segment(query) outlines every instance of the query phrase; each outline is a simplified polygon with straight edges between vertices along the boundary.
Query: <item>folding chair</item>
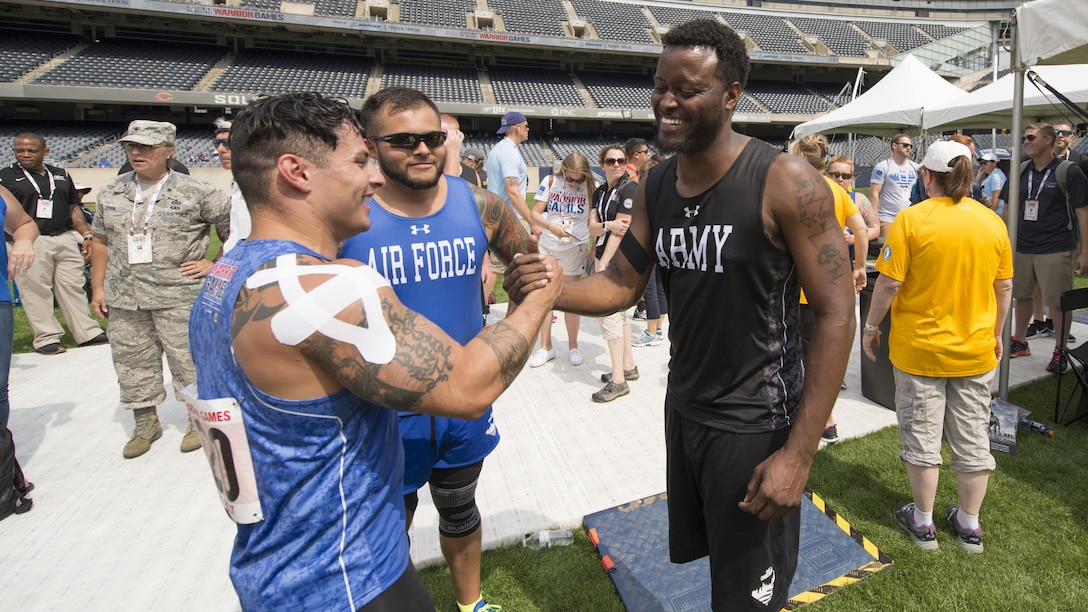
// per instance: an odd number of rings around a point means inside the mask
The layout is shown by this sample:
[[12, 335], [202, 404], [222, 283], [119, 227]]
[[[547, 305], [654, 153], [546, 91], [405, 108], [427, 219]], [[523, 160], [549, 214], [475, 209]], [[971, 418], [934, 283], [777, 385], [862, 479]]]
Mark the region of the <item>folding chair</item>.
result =
[[1088, 307], [1088, 288], [1068, 290], [1062, 294], [1060, 300], [1061, 311], [1054, 331], [1062, 337], [1058, 347], [1061, 359], [1067, 361], [1074, 376], [1074, 385], [1061, 406], [1062, 382], [1064, 376], [1058, 375], [1055, 400], [1055, 425], [1060, 424], [1079, 389], [1080, 394], [1075, 415], [1067, 425], [1088, 415], [1088, 342], [1082, 343], [1079, 347], [1071, 349], [1067, 346], [1068, 338], [1063, 332], [1065, 319], [1071, 316], [1073, 311]]

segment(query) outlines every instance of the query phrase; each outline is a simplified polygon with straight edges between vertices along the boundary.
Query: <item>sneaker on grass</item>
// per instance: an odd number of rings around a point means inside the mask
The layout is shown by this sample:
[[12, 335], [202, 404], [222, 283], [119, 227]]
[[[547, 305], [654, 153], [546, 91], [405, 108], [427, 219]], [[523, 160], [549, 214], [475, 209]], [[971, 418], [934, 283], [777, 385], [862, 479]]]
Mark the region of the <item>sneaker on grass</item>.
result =
[[900, 528], [906, 531], [916, 545], [924, 550], [936, 550], [939, 546], [935, 536], [934, 525], [931, 523], [927, 525], [917, 525], [914, 520], [915, 503], [901, 500], [896, 503], [894, 511], [894, 516]]
[[957, 534], [957, 541], [964, 550], [974, 553], [982, 553], [984, 549], [982, 544], [983, 536], [981, 527], [970, 529], [961, 527], [958, 520], [958, 516], [960, 509], [957, 504], [949, 504], [946, 509], [946, 515], [947, 519]]

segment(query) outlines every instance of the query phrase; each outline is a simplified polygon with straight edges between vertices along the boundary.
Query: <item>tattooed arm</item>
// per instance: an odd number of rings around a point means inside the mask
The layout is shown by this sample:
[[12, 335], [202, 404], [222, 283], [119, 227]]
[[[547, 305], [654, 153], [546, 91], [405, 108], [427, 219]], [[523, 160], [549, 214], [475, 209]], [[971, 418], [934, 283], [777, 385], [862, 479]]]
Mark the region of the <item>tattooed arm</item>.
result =
[[832, 195], [825, 181], [801, 158], [780, 154], [769, 171], [763, 198], [764, 222], [768, 235], [775, 244], [790, 251], [811, 309], [815, 315], [815, 325], [806, 359], [804, 386], [788, 440], [784, 446], [757, 467], [747, 488], [747, 495], [739, 507], [763, 520], [784, 516], [799, 505], [821, 434], [836, 399], [845, 371], [855, 328], [853, 279], [842, 232], [835, 217]]
[[[263, 392], [286, 399], [307, 399], [335, 393], [345, 388], [363, 398], [389, 408], [466, 419], [479, 417], [507, 387], [526, 362], [536, 334], [563, 285], [557, 267], [556, 277], [506, 319], [484, 330], [464, 347], [449, 337], [435, 324], [404, 306], [389, 286], [363, 282], [354, 276], [344, 286], [352, 289], [315, 297], [311, 308], [321, 305], [317, 316], [285, 301], [278, 282], [243, 289], [234, 308], [232, 335], [237, 361], [255, 386]], [[295, 345], [274, 336], [272, 319], [290, 308], [310, 322], [330, 315], [350, 326], [337, 330], [323, 324], [318, 332], [302, 326], [306, 323], [295, 322], [287, 329], [303, 339]], [[337, 281], [337, 272], [321, 272], [296, 276], [304, 292], [312, 293], [324, 284]], [[326, 263], [299, 256], [299, 268]], [[338, 260], [332, 263], [359, 269], [362, 265], [352, 260]]]
[[509, 264], [515, 254], [521, 253], [536, 252], [535, 246], [530, 249], [530, 235], [504, 201], [491, 192], [487, 192], [487, 199], [485, 208], [482, 212], [482, 219], [488, 239], [489, 250], [496, 254], [505, 264]]

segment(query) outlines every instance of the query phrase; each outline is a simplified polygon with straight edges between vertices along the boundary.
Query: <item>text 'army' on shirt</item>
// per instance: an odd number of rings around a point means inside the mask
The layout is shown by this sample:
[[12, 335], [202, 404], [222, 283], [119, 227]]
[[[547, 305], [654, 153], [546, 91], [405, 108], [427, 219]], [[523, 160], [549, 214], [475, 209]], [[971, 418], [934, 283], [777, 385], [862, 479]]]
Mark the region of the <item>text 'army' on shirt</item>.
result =
[[[390, 281], [391, 285], [396, 286], [408, 283], [411, 274], [411, 282], [418, 283], [423, 281], [424, 277], [431, 280], [477, 275], [479, 271], [475, 251], [475, 237], [465, 237], [448, 240], [414, 242], [409, 244], [410, 252], [406, 254], [401, 245], [390, 245], [370, 249], [367, 263]], [[429, 233], [429, 226], [422, 224], [413, 229], [421, 233]]]
[[715, 273], [721, 273], [725, 270], [722, 264], [725, 245], [733, 230], [733, 225], [712, 224], [712, 225], [659, 228], [655, 242], [655, 249], [659, 265], [665, 268], [696, 270], [704, 272], [708, 271], [708, 265], [714, 266], [709, 270]]

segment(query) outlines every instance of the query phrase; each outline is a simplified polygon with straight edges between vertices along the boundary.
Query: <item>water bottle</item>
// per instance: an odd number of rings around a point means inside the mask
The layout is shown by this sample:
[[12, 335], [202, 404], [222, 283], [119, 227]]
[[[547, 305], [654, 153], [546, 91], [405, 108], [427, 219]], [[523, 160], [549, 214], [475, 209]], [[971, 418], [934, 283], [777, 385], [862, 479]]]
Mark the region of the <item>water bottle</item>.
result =
[[568, 546], [573, 543], [573, 537], [571, 529], [557, 529], [555, 530], [542, 530], [538, 532], [526, 534], [523, 540], [523, 546], [532, 549], [539, 549], [560, 546]]
[[1020, 428], [1026, 429], [1049, 437], [1054, 437], [1055, 432], [1046, 425], [1042, 423], [1025, 418], [1021, 418], [1018, 424]]

